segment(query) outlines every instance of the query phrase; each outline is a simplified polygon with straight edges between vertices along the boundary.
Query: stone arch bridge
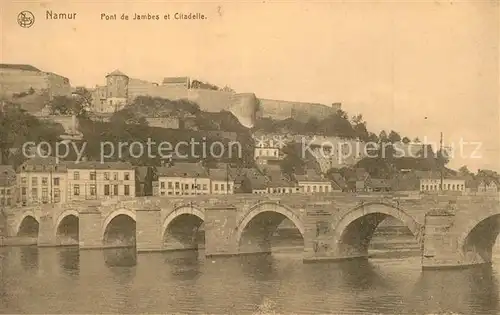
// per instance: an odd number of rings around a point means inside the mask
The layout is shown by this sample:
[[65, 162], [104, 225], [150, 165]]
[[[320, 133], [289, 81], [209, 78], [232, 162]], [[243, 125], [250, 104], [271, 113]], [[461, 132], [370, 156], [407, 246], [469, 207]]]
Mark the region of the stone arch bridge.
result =
[[270, 252], [270, 237], [282, 221], [288, 217], [304, 237], [304, 261], [348, 259], [368, 256], [368, 245], [377, 226], [387, 217], [395, 217], [405, 224], [421, 245], [423, 268], [434, 268], [473, 265], [491, 262], [493, 245], [500, 230], [500, 204], [498, 196], [420, 196], [416, 198], [381, 194], [359, 195], [339, 193], [326, 196], [302, 195], [272, 196], [252, 195], [214, 196], [148, 197], [119, 200], [76, 202], [63, 205], [48, 205], [10, 209], [8, 213], [8, 236], [13, 237], [26, 233], [34, 232], [39, 246], [53, 246], [64, 245], [64, 236], [72, 235], [81, 249], [102, 248], [116, 246], [111, 236], [121, 225], [139, 252], [198, 248], [196, 233], [204, 229], [205, 254], [209, 256]]

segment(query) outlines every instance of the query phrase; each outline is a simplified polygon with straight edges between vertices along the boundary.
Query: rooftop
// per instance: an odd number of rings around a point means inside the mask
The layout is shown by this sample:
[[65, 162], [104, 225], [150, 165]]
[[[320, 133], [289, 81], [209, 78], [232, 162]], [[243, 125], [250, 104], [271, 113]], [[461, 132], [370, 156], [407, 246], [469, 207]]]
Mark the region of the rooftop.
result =
[[0, 69], [12, 69], [30, 71], [41, 72], [41, 70], [31, 65], [23, 64], [0, 64]]
[[158, 177], [162, 176], [167, 177], [189, 177], [208, 178], [208, 174], [205, 168], [199, 163], [175, 162], [172, 166], [158, 167], [157, 172]]
[[106, 77], [111, 76], [123, 76], [128, 77], [127, 75], [120, 71], [120, 70], [117, 69], [112, 72], [106, 75]]
[[189, 81], [189, 77], [165, 77], [162, 82], [162, 84], [180, 83], [185, 83]]

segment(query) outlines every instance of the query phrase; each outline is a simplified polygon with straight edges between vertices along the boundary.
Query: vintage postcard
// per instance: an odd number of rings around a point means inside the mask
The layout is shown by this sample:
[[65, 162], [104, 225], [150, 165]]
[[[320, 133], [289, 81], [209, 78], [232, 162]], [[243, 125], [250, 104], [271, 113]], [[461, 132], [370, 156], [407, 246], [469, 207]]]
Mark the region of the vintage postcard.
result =
[[26, 1], [2, 0], [0, 10], [0, 314], [500, 314], [500, 176], [500, 4], [498, 0], [246, 1]]

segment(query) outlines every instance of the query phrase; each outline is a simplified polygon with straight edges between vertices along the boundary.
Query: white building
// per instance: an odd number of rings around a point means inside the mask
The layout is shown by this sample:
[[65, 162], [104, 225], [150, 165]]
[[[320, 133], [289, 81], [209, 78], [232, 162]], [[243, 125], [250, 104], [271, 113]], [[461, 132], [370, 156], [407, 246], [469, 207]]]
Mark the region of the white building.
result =
[[306, 174], [296, 175], [295, 177], [300, 188], [300, 192], [307, 193], [327, 193], [332, 192], [332, 186], [330, 180], [327, 179], [319, 175], [313, 170], [308, 169]]
[[158, 193], [160, 196], [171, 195], [201, 195], [210, 194], [211, 187], [210, 186], [210, 179], [205, 168], [199, 163], [175, 162], [173, 165], [164, 167], [157, 168], [158, 184]]
[[465, 192], [465, 179], [458, 177], [451, 177], [447, 176], [443, 177], [442, 184], [442, 189], [441, 186], [441, 178], [440, 174], [434, 173], [430, 173], [422, 174], [422, 172], [419, 179], [420, 191], [456, 191]]
[[45, 203], [65, 203], [67, 200], [67, 194], [68, 190], [67, 181], [68, 176], [66, 163], [57, 163], [56, 159], [51, 157], [43, 158], [39, 157], [35, 157], [24, 162], [18, 169], [18, 174], [17, 178], [18, 184], [19, 200], [23, 206], [27, 205]]
[[93, 162], [88, 162], [72, 163], [68, 163], [67, 167], [68, 171], [68, 200], [79, 200], [106, 199], [116, 197], [134, 197], [136, 192], [135, 183], [135, 170], [131, 164], [127, 162]]

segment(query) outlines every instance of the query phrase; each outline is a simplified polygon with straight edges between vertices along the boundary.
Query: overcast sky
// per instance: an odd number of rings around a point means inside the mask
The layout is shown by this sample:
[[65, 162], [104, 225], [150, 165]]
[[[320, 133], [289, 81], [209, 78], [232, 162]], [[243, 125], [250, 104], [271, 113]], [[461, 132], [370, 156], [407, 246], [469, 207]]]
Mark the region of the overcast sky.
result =
[[[499, 77], [499, 1], [473, 1], [354, 2], [310, 3], [277, 3], [268, 1], [240, 4], [221, 3], [201, 4], [175, 2], [161, 3], [114, 1], [75, 2], [55, 1], [44, 3], [4, 1], [0, 3], [2, 29], [1, 62], [27, 64], [68, 77], [73, 85], [93, 86], [104, 83], [105, 74], [118, 68], [129, 76], [158, 82], [165, 76], [190, 76], [222, 86], [227, 84], [239, 92], [254, 92], [258, 97], [324, 103], [341, 102], [348, 114], [362, 113], [372, 131], [396, 129], [401, 134], [437, 142], [440, 130], [444, 132], [445, 143], [458, 145], [460, 141], [482, 143], [480, 151], [470, 156], [476, 145], [466, 145], [461, 155], [458, 150], [451, 166], [457, 167], [466, 164], [472, 168], [500, 168]], [[160, 21], [100, 21], [101, 13], [120, 14], [160, 14]], [[29, 9], [35, 16], [35, 24], [30, 28], [22, 28], [16, 23], [17, 13]], [[201, 21], [173, 21], [174, 12], [201, 13], [209, 18]], [[60, 13], [77, 12], [76, 20], [45, 20], [47, 10]], [[162, 20], [168, 12], [172, 20]]]

